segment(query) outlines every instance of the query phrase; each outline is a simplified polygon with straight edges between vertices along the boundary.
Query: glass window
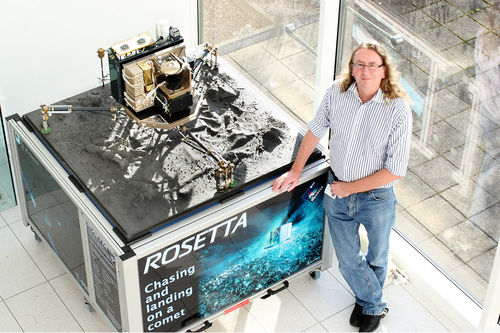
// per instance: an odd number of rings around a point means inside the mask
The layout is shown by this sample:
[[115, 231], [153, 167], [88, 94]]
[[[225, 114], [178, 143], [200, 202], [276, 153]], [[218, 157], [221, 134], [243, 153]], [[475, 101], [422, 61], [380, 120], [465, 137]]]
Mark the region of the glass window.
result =
[[200, 42], [209, 42], [218, 46], [220, 55], [239, 70], [267, 95], [287, 109], [304, 122], [308, 122], [313, 117], [314, 92], [320, 1], [279, 1], [255, 0], [239, 1], [217, 0], [200, 0], [201, 20]]
[[485, 1], [416, 1], [356, 1], [348, 0], [342, 4], [338, 64], [344, 64], [352, 51], [359, 43], [368, 39], [374, 39], [385, 45], [391, 54], [400, 72], [401, 83], [412, 99], [413, 121], [413, 138], [409, 168], [406, 176], [396, 186], [399, 204], [399, 212], [396, 227], [438, 265], [479, 303], [483, 303], [500, 234], [498, 219], [500, 215], [499, 159], [500, 145], [500, 77], [499, 66], [500, 38], [497, 30], [499, 19], [498, 8]]

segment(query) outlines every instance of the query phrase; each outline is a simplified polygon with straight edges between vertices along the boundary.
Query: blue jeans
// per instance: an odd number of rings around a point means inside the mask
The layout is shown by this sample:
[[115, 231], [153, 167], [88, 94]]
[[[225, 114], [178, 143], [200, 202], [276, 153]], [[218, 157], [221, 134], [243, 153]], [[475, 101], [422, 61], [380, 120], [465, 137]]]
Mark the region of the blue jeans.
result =
[[[396, 210], [395, 211], [396, 200], [393, 187], [372, 190], [367, 193], [353, 194], [347, 197], [333, 199], [325, 194], [323, 204], [328, 220], [330, 232], [339, 264], [340, 271], [356, 296], [356, 302], [363, 307], [363, 313], [367, 315], [380, 315], [386, 306], [382, 293], [384, 283], [387, 271], [389, 248], [389, 238], [391, 230], [395, 222]], [[360, 223], [366, 228], [369, 244], [367, 254], [361, 253], [359, 233]], [[334, 182], [330, 171], [328, 182]]]

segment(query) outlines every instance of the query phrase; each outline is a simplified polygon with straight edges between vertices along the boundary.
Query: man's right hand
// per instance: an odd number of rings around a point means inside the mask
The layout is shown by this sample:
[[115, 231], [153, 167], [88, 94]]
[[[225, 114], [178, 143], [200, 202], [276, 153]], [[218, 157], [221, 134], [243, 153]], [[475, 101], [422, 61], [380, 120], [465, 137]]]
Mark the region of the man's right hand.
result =
[[310, 130], [307, 131], [301, 144], [294, 162], [290, 170], [286, 173], [275, 179], [272, 185], [272, 191], [278, 191], [281, 193], [286, 190], [289, 192], [293, 190], [298, 184], [300, 175], [307, 161], [307, 160], [318, 143], [320, 139], [314, 136]]
[[279, 191], [281, 195], [282, 192], [286, 190], [289, 192], [293, 190], [297, 185], [299, 181], [300, 173], [301, 172], [296, 172], [291, 170], [286, 173], [275, 179], [272, 185], [272, 190], [275, 191]]

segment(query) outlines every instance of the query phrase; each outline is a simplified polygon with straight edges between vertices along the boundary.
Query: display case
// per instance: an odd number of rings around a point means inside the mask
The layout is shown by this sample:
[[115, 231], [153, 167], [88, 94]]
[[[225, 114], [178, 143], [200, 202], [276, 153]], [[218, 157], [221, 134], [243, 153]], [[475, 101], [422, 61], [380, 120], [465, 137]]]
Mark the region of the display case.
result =
[[[49, 244], [77, 282], [90, 306], [104, 316], [117, 331], [177, 331], [209, 326], [212, 319], [247, 304], [255, 297], [267, 297], [288, 287], [294, 277], [304, 273], [316, 274], [330, 266], [330, 246], [326, 237], [322, 201], [328, 167], [323, 149], [318, 146], [304, 169], [299, 185], [292, 191], [281, 194], [271, 191], [272, 180], [291, 166], [304, 133], [303, 129], [228, 66], [223, 64], [216, 70], [206, 68], [207, 86], [200, 88], [206, 98], [203, 111], [187, 126], [205, 146], [209, 146], [234, 164], [234, 185], [223, 190], [217, 187], [214, 162], [199, 147], [185, 140], [175, 131], [141, 127], [119, 112], [116, 120], [103, 113], [74, 113], [51, 116], [49, 134], [41, 132], [39, 110], [20, 116], [14, 115], [7, 119], [19, 198], [25, 224], [32, 227], [37, 237]], [[73, 96], [61, 103], [100, 106], [114, 103], [109, 97], [109, 86], [104, 86]]]

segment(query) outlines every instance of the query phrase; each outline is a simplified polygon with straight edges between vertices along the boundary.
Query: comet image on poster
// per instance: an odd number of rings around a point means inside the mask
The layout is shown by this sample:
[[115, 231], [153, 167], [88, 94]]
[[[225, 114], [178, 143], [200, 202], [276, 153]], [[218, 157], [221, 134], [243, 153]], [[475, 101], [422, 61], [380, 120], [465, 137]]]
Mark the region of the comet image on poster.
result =
[[323, 224], [323, 214], [322, 203], [323, 183], [316, 180], [296, 188], [292, 193], [284, 194], [247, 211], [247, 226], [244, 231], [236, 234], [222, 243], [208, 247], [200, 254], [199, 259], [204, 265], [200, 267], [199, 284], [199, 298], [200, 316], [204, 317], [221, 310], [257, 292], [265, 289], [321, 259]]

